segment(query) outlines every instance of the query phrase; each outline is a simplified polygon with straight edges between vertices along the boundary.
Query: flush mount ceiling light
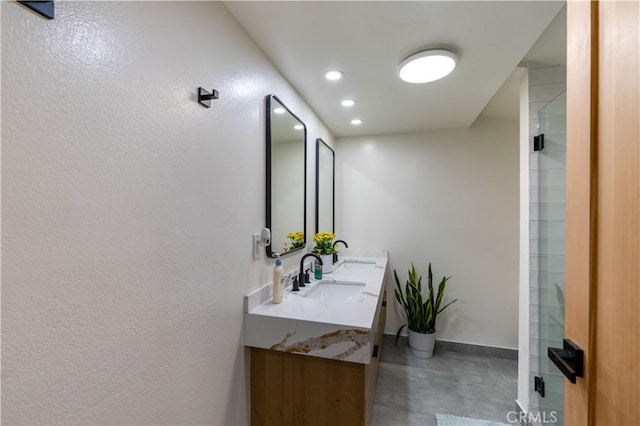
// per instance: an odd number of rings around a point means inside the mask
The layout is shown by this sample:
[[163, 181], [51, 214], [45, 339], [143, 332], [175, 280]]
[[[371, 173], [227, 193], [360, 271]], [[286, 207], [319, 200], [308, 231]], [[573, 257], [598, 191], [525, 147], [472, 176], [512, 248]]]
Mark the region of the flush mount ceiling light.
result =
[[279, 114], [283, 114], [285, 111], [286, 110], [282, 107], [275, 107], [273, 110], [274, 113]]
[[351, 119], [351, 124], [354, 125], [360, 125], [362, 124], [362, 120], [360, 119], [353, 119], [352, 121]]
[[341, 79], [343, 77], [343, 73], [341, 71], [337, 70], [330, 70], [332, 71], [328, 71], [325, 75], [326, 79], [333, 81]]
[[297, 130], [301, 130], [305, 127], [301, 124], [297, 124], [292, 127]]
[[457, 57], [454, 53], [447, 50], [437, 49], [421, 50], [413, 54], [402, 61], [399, 68], [398, 75], [403, 81], [411, 83], [425, 83], [437, 80], [446, 76], [452, 72], [456, 66]]
[[355, 105], [356, 101], [352, 99], [346, 99], [341, 101], [341, 105], [344, 107], [351, 107]]

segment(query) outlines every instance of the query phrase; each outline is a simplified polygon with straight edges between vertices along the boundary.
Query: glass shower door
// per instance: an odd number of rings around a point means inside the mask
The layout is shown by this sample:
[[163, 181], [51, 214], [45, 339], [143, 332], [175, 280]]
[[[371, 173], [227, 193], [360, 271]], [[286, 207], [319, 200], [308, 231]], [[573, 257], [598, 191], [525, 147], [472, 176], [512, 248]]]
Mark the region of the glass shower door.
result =
[[530, 180], [531, 184], [530, 193], [530, 302], [530, 355], [530, 379], [531, 387], [529, 408], [533, 424], [563, 424], [564, 376], [547, 357], [548, 347], [561, 347], [564, 335], [565, 305], [564, 297], [565, 289], [565, 240], [566, 218], [566, 91], [538, 111], [538, 130], [544, 141], [531, 154]]

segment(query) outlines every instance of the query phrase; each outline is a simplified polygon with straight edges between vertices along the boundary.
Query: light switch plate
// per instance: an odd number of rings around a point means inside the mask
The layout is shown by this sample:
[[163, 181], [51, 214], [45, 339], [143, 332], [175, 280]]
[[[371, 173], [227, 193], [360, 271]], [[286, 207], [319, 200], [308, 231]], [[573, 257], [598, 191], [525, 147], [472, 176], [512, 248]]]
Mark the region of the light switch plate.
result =
[[253, 259], [259, 259], [261, 258], [261, 254], [260, 247], [261, 249], [260, 240], [260, 235], [259, 233], [255, 233], [254, 235], [253, 233]]

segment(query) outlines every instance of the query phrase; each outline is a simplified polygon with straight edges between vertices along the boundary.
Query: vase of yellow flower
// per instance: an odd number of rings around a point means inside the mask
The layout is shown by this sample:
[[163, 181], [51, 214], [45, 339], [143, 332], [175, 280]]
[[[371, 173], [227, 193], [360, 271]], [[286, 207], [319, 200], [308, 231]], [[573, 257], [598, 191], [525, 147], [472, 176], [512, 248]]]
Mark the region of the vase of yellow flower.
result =
[[320, 232], [315, 235], [314, 239], [315, 245], [312, 250], [313, 253], [320, 255], [323, 262], [323, 273], [328, 273], [332, 272], [333, 268], [333, 254], [335, 251], [333, 245], [333, 241], [335, 238], [335, 234], [328, 232]]
[[284, 252], [298, 249], [304, 247], [305, 244], [304, 239], [304, 232], [300, 231], [295, 232], [287, 233], [286, 238], [290, 241], [287, 243], [286, 241], [283, 245]]

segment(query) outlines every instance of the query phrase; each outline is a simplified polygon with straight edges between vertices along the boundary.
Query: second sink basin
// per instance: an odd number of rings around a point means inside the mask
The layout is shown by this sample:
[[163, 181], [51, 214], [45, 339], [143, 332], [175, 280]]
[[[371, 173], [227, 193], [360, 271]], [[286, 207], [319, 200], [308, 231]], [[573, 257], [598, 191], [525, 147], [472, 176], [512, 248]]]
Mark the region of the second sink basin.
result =
[[344, 281], [322, 280], [317, 285], [304, 295], [304, 297], [315, 299], [331, 301], [348, 301], [352, 300], [356, 301], [360, 300], [360, 297], [365, 286], [363, 282]]

